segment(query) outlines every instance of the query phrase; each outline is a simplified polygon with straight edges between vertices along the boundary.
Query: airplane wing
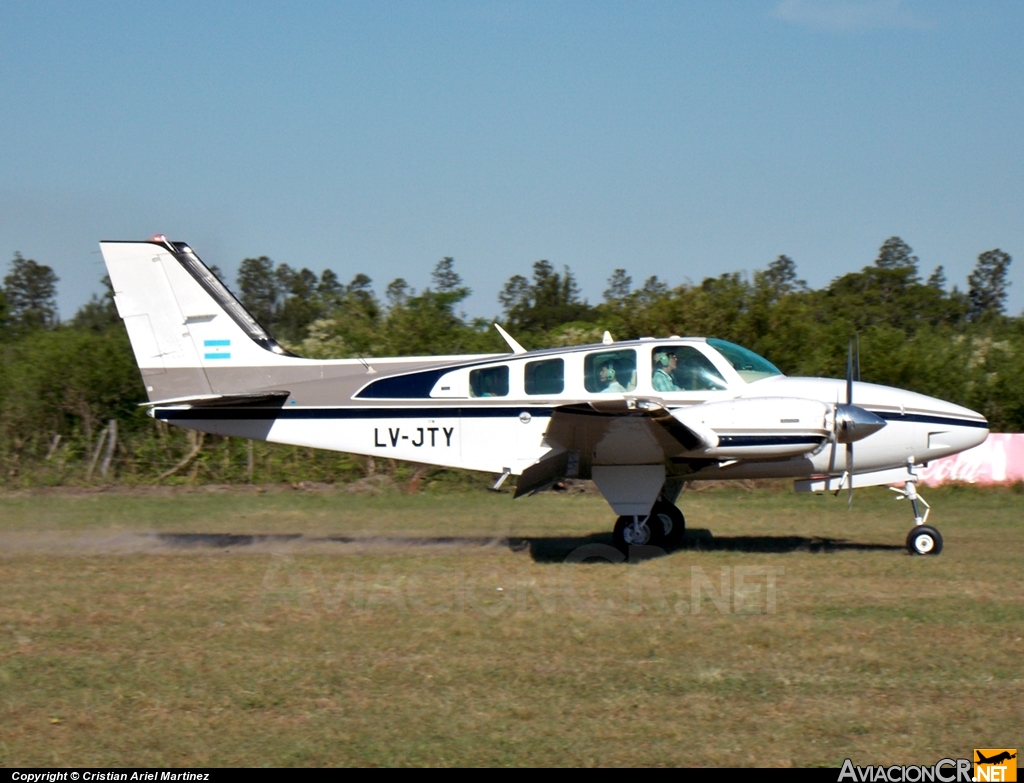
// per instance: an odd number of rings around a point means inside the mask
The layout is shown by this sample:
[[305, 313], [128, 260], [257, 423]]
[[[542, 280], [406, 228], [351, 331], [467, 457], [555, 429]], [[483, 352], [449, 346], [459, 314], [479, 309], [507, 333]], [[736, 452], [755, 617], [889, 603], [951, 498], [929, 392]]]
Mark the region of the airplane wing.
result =
[[553, 413], [543, 441], [550, 451], [523, 472], [516, 496], [538, 492], [567, 477], [590, 477], [592, 466], [663, 465], [667, 462], [699, 470], [715, 462], [723, 463], [796, 457], [821, 448], [833, 433], [832, 408], [824, 402], [792, 397], [727, 399], [670, 408], [659, 398], [628, 397], [559, 406]]
[[672, 457], [713, 445], [714, 434], [710, 436], [677, 420], [667, 408], [652, 400], [617, 400], [578, 404], [558, 407], [553, 414], [545, 436], [545, 442], [552, 450], [524, 471], [518, 481], [515, 497], [535, 494], [570, 476], [579, 475], [580, 466], [587, 473], [591, 462], [635, 464], [639, 462], [659, 464]]
[[677, 454], [715, 447], [718, 442], [717, 436], [707, 428], [683, 422], [657, 399], [634, 398], [594, 402], [560, 407], [555, 412], [548, 430], [548, 441], [566, 448], [593, 446], [599, 449], [612, 439], [622, 442], [616, 449], [627, 448], [633, 455], [638, 449], [649, 452], [650, 457], [660, 457], [660, 461]]

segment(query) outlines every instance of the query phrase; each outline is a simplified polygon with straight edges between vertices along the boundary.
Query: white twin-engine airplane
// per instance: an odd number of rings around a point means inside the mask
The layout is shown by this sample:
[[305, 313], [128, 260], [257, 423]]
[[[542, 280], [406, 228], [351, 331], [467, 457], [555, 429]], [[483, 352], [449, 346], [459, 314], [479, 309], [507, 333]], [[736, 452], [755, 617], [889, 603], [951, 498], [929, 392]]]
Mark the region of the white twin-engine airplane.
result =
[[852, 360], [845, 380], [786, 377], [765, 359], [735, 344], [713, 338], [644, 338], [567, 348], [527, 351], [498, 326], [512, 354], [328, 360], [303, 359], [282, 349], [187, 245], [158, 236], [143, 242], [101, 242], [101, 249], [154, 414], [158, 419], [198, 431], [500, 474], [496, 488], [511, 474], [519, 477], [515, 497], [539, 492], [568, 477], [591, 479], [619, 517], [614, 529], [616, 545], [676, 546], [683, 536], [685, 521], [675, 502], [685, 481], [792, 477], [799, 492], [902, 483], [896, 493], [912, 502], [915, 524], [906, 541], [911, 554], [938, 554], [942, 548], [941, 534], [926, 523], [929, 508], [916, 492], [915, 466], [982, 444], [989, 432], [985, 418], [969, 409], [912, 392], [858, 381]]

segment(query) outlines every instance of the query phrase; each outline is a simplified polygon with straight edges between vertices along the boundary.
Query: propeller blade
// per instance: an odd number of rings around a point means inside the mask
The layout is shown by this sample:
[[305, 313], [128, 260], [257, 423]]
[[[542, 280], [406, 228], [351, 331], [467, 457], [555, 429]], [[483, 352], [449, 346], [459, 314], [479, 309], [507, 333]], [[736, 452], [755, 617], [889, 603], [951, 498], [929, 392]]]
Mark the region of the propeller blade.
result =
[[[848, 403], [852, 404], [852, 393], [853, 381], [860, 382], [860, 374], [859, 333], [855, 333], [852, 342], [852, 381], [848, 379]], [[853, 442], [852, 440], [847, 443], [848, 500], [848, 510], [852, 509], [853, 491], [854, 460], [853, 451]]]
[[832, 464], [834, 468], [838, 443], [846, 443], [846, 457], [845, 470], [835, 493], [838, 496], [845, 481], [848, 494], [848, 508], [852, 508], [854, 463], [853, 443], [866, 437], [886, 426], [886, 421], [874, 413], [853, 404], [853, 384], [860, 381], [859, 335], [855, 333], [850, 339], [848, 347], [846, 383], [846, 404], [838, 403], [839, 393], [836, 389], [837, 400], [834, 413], [834, 428], [831, 438], [833, 443]]
[[859, 348], [859, 333], [855, 333], [854, 338], [854, 381], [859, 382], [861, 381], [861, 374]]
[[851, 338], [848, 347], [847, 369], [846, 376], [846, 404], [848, 405], [852, 404], [853, 388], [853, 338]]
[[854, 468], [853, 453], [853, 443], [851, 442], [846, 444], [846, 451], [848, 486], [848, 510], [852, 508], [853, 490], [853, 472]]

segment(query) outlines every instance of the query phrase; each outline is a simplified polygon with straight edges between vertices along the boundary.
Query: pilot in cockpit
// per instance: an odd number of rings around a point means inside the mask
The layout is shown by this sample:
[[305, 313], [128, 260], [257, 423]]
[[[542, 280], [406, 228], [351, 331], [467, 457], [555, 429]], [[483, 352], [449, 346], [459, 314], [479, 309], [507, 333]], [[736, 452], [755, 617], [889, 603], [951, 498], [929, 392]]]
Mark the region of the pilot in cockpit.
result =
[[681, 389], [674, 380], [674, 373], [678, 365], [678, 358], [675, 351], [667, 349], [657, 349], [652, 356], [655, 369], [652, 376], [652, 387], [657, 391], [663, 392], [680, 391]]

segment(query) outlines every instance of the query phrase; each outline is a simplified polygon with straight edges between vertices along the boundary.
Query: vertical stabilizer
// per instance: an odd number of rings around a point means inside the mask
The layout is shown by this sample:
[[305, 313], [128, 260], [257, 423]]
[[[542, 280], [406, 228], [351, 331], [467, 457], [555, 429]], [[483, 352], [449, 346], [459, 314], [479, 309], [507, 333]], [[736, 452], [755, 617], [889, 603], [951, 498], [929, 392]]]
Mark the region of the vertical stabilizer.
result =
[[187, 245], [156, 237], [145, 242], [101, 242], [100, 247], [113, 286], [118, 313], [125, 323], [150, 401], [209, 395], [217, 392], [216, 384], [212, 385], [207, 370], [215, 368], [261, 367], [289, 362], [289, 356], [203, 263]]

